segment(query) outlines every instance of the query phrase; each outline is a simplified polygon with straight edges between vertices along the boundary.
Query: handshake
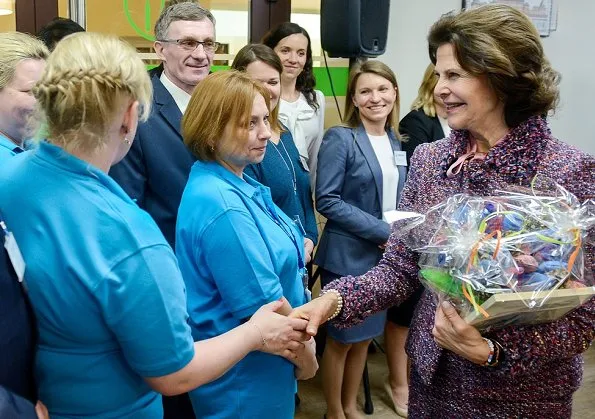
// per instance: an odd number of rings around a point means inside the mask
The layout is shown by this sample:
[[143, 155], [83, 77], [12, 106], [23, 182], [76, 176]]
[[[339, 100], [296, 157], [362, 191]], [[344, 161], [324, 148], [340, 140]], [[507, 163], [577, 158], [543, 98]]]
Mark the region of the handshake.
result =
[[283, 315], [284, 307], [290, 306], [285, 298], [265, 305], [255, 312], [246, 325], [250, 327], [255, 340], [255, 349], [272, 354], [282, 356], [296, 365], [296, 379], [305, 380], [313, 377], [318, 369], [318, 364], [316, 358], [315, 343], [313, 338], [316, 334], [319, 326], [327, 320], [336, 309], [336, 297], [331, 294], [326, 294], [292, 310], [287, 315]]

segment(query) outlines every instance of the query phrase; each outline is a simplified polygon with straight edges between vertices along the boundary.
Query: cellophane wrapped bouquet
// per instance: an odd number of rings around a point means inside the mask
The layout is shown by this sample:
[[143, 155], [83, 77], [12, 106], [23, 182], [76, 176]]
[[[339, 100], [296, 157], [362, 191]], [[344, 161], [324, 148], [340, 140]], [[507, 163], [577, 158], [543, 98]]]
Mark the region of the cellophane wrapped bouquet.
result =
[[498, 328], [513, 324], [518, 325], [534, 324], [553, 321], [590, 299], [595, 293], [592, 270], [585, 271], [583, 247], [589, 238], [588, 230], [595, 225], [595, 203], [592, 199], [581, 204], [576, 197], [560, 186], [550, 184], [547, 193], [538, 193], [533, 189], [498, 191], [494, 196], [482, 197], [457, 194], [412, 222], [394, 226], [404, 243], [419, 253], [420, 279], [440, 299], [450, 300], [463, 318], [480, 329]]

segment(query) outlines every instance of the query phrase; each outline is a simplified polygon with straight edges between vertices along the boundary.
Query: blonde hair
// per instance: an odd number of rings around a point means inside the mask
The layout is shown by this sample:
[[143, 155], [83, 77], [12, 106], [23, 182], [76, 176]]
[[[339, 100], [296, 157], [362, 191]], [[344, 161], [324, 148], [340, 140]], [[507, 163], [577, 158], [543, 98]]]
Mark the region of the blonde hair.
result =
[[14, 78], [16, 67], [20, 62], [27, 59], [46, 60], [49, 54], [49, 51], [42, 41], [28, 34], [17, 32], [0, 33], [0, 90], [6, 87]]
[[[247, 140], [249, 122], [255, 97], [260, 94], [265, 100], [267, 109], [270, 109], [270, 94], [261, 84], [253, 80], [247, 75], [236, 70], [230, 70], [211, 74], [198, 84], [193, 93], [187, 109], [182, 120], [182, 134], [185, 144], [200, 161], [216, 161], [227, 146], [239, 147]], [[230, 124], [234, 135], [234, 144], [221, 144], [228, 124]]]
[[425, 70], [422, 82], [418, 90], [418, 95], [412, 105], [412, 110], [422, 110], [428, 117], [436, 117], [436, 111], [434, 93], [435, 87], [438, 81], [438, 77], [435, 73], [435, 68], [434, 64], [430, 63]]
[[463, 69], [476, 76], [486, 75], [491, 86], [504, 104], [504, 115], [508, 127], [514, 127], [523, 122], [531, 116], [544, 115], [555, 110], [559, 100], [559, 88], [560, 74], [553, 69], [545, 56], [539, 33], [528, 17], [517, 9], [506, 5], [489, 4], [478, 7], [444, 15], [431, 28], [428, 36], [430, 60], [435, 64], [438, 47], [447, 44], [452, 45], [458, 62]]
[[389, 81], [396, 90], [396, 96], [393, 108], [387, 117], [385, 125], [385, 129], [392, 129], [396, 137], [400, 140], [400, 135], [398, 131], [399, 111], [400, 107], [399, 90], [395, 74], [387, 65], [379, 61], [374, 60], [372, 61], [358, 62], [351, 69], [349, 76], [345, 106], [345, 115], [343, 121], [344, 125], [354, 128], [361, 124], [361, 119], [352, 99], [354, 97], [358, 79], [363, 74], [369, 73], [377, 75]]
[[146, 120], [149, 114], [152, 97], [152, 86], [144, 64], [138, 56], [135, 49], [115, 36], [96, 33], [76, 33], [59, 42], [47, 62], [46, 68], [41, 78], [32, 91], [37, 99], [41, 117], [46, 123], [46, 128], [49, 141], [67, 150], [93, 151], [105, 145], [107, 132], [112, 119], [127, 101], [134, 100], [139, 102], [140, 121]]

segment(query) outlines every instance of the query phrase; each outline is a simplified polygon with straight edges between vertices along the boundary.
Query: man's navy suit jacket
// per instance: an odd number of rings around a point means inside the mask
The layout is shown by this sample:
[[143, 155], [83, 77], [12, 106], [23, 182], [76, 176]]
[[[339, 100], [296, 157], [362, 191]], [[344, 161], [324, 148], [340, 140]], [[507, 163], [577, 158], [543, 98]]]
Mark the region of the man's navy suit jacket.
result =
[[175, 228], [178, 209], [183, 191], [195, 158], [184, 144], [181, 134], [181, 122], [182, 114], [173, 98], [161, 82], [158, 73], [153, 73], [151, 81], [154, 89], [153, 106], [150, 117], [146, 122], [139, 125], [134, 141], [129, 152], [123, 160], [112, 167], [109, 174], [117, 181], [127, 194], [153, 217], [166, 239], [173, 248], [175, 243]]

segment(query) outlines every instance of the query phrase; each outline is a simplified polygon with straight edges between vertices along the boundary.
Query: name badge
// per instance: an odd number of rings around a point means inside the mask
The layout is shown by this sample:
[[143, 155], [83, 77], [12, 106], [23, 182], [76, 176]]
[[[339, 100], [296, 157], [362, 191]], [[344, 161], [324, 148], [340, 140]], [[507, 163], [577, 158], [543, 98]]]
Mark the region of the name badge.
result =
[[406, 152], [404, 151], [395, 151], [393, 152], [394, 164], [396, 166], [407, 166]]
[[4, 246], [7, 251], [10, 260], [17, 275], [19, 282], [23, 282], [25, 269], [25, 263], [19, 248], [11, 231], [6, 234], [5, 242]]

